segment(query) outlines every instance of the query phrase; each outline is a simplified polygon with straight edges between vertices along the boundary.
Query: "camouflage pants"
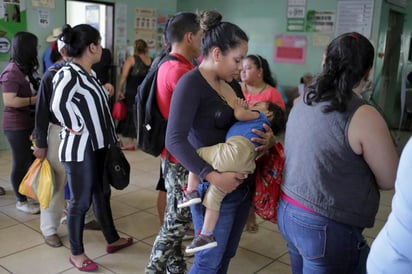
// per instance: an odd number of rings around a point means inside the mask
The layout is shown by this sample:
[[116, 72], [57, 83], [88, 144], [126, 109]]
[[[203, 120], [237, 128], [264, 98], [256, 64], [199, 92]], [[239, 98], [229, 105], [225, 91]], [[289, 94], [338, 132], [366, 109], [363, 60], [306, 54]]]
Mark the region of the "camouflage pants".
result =
[[150, 258], [144, 273], [151, 274], [176, 273], [182, 274], [186, 272], [186, 265], [182, 250], [182, 240], [192, 221], [189, 207], [179, 209], [177, 206], [178, 202], [182, 199], [184, 187], [187, 183], [188, 172], [179, 164], [169, 162], [162, 159], [162, 169], [164, 172], [166, 166], [166, 175], [163, 171], [167, 193], [167, 198], [164, 223], [159, 232], [154, 242]]

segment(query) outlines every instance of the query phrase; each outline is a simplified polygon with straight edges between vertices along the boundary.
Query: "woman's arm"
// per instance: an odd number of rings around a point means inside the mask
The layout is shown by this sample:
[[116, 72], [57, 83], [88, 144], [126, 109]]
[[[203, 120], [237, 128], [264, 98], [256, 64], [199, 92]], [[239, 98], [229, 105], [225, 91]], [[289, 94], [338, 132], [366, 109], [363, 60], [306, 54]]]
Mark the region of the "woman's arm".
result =
[[2, 75], [1, 81], [2, 89], [2, 93], [3, 103], [5, 107], [18, 108], [27, 107], [31, 105], [35, 105], [37, 99], [36, 96], [28, 96], [32, 94], [29, 83], [26, 76], [18, 69], [17, 65], [13, 63], [9, 63], [9, 64]]
[[4, 106], [16, 108], [26, 107], [29, 106], [34, 105], [37, 99], [37, 97], [35, 96], [25, 97], [21, 97], [17, 96], [17, 93], [11, 92], [3, 92], [3, 100]]
[[215, 171], [211, 171], [205, 178], [206, 180], [212, 184], [225, 193], [229, 193], [233, 191], [246, 179], [248, 175], [246, 174], [231, 172], [222, 172], [222, 173]]
[[133, 66], [135, 62], [134, 57], [133, 55], [128, 57], [123, 65], [121, 75], [119, 82], [118, 91], [118, 98], [120, 99], [124, 99], [125, 97], [123, 91], [123, 87], [125, 83], [130, 70]]
[[349, 125], [348, 134], [349, 142], [352, 149], [357, 155], [362, 155], [374, 174], [379, 188], [385, 190], [392, 189], [394, 186], [399, 158], [394, 145], [387, 126], [383, 118], [375, 108], [369, 105], [363, 105], [355, 112]]
[[[166, 134], [166, 147], [171, 154], [188, 170], [200, 176], [201, 179], [205, 179], [226, 193], [229, 193], [238, 187], [245, 177], [244, 174], [229, 172], [220, 173], [216, 171], [199, 156], [188, 140], [188, 136], [197, 115], [202, 101], [201, 97], [202, 91], [193, 92], [193, 86], [199, 85], [196, 80], [187, 79], [185, 74], [180, 80], [173, 93]], [[206, 127], [210, 127], [210, 125], [203, 125]]]
[[188, 170], [200, 176], [201, 179], [204, 179], [206, 174], [212, 171], [214, 169], [198, 156], [196, 151], [189, 142], [188, 139], [189, 132], [194, 122], [197, 112], [200, 107], [201, 100], [200, 92], [193, 92], [192, 87], [196, 80], [186, 79], [184, 74], [180, 79], [173, 92], [171, 101], [166, 134], [165, 144], [168, 151]]
[[51, 70], [48, 70], [43, 76], [41, 80], [37, 96], [36, 106], [35, 113], [35, 128], [32, 134], [35, 142], [36, 146], [34, 153], [37, 158], [43, 159], [46, 155], [42, 149], [47, 149], [48, 145], [48, 133], [49, 123], [51, 118], [50, 113], [50, 107], [51, 99], [53, 91], [53, 87], [52, 80], [55, 73]]

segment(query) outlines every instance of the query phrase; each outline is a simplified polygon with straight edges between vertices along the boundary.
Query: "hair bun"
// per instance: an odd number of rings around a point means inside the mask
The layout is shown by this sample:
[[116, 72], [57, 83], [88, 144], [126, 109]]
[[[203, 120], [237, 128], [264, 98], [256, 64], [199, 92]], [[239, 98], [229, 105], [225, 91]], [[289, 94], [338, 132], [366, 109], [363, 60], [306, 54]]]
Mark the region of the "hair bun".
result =
[[217, 11], [213, 10], [207, 10], [209, 11], [204, 11], [200, 13], [200, 26], [205, 32], [210, 30], [216, 27], [220, 24], [222, 19], [222, 15]]
[[69, 44], [71, 42], [72, 38], [72, 28], [69, 24], [65, 24], [62, 28], [62, 41], [66, 43], [67, 44]]

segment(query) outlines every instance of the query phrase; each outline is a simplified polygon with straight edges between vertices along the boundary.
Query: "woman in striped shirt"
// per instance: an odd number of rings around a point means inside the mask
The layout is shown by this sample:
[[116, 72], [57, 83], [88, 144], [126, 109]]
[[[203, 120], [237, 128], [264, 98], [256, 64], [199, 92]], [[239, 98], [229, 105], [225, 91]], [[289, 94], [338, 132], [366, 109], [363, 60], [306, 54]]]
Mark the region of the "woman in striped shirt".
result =
[[108, 104], [108, 92], [97, 79], [95, 74], [91, 67], [100, 60], [102, 52], [100, 32], [88, 25], [82, 24], [74, 27], [64, 25], [62, 39], [65, 44], [68, 55], [73, 58], [72, 62], [58, 71], [53, 79], [54, 91], [52, 102], [52, 109], [56, 117], [63, 126], [61, 133], [61, 141], [59, 149], [59, 157], [66, 170], [71, 191], [71, 197], [68, 214], [68, 228], [71, 251], [70, 262], [81, 271], [92, 271], [98, 268], [97, 264], [90, 260], [84, 253], [83, 238], [84, 217], [92, 202], [95, 214], [102, 227], [103, 234], [108, 243], [106, 251], [112, 253], [132, 244], [133, 238], [120, 238], [115, 228], [110, 207], [110, 186], [103, 180], [104, 162], [108, 146], [116, 144], [117, 140], [114, 123], [111, 116]]

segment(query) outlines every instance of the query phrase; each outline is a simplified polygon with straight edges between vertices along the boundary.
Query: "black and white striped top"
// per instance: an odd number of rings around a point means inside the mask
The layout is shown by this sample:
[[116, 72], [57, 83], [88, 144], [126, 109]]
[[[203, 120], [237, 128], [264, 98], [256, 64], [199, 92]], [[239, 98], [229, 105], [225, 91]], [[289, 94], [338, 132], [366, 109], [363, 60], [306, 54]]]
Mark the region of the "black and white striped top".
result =
[[[70, 63], [59, 70], [53, 78], [53, 83], [54, 91], [52, 99], [51, 109], [63, 127], [60, 134], [61, 140], [59, 151], [59, 157], [61, 162], [80, 162], [84, 160], [84, 154], [86, 146], [90, 141], [93, 151], [117, 142], [114, 122], [113, 122], [108, 103], [109, 94], [97, 79], [94, 72], [90, 76], [79, 64]], [[80, 134], [74, 134], [67, 129], [71, 129], [76, 132], [80, 132]]]

